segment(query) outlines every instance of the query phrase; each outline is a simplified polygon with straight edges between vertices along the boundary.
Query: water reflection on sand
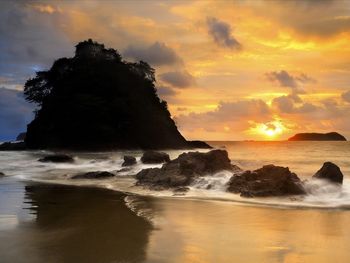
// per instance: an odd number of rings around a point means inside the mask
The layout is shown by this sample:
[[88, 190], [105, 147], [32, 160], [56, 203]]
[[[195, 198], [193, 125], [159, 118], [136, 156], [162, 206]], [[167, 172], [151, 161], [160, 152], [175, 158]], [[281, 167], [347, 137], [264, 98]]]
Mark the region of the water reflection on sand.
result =
[[[288, 263], [301, 262], [348, 262], [350, 258], [349, 244], [350, 240], [350, 210], [287, 209], [241, 205], [231, 202], [175, 199], [134, 196], [128, 198], [123, 194], [113, 191], [95, 188], [38, 184], [23, 184], [18, 182], [6, 186], [7, 193], [1, 192], [0, 197], [7, 196], [7, 203], [16, 210], [8, 210], [3, 202], [1, 207], [0, 214], [15, 218], [14, 223], [7, 228], [0, 228], [0, 246], [1, 262], [151, 262], [265, 262], [271, 263], [284, 262]], [[6, 226], [8, 222], [0, 220], [0, 225]]]
[[100, 189], [49, 185], [27, 185], [25, 189], [25, 202], [29, 203], [28, 211], [34, 214], [34, 219], [20, 222], [15, 229], [0, 231], [0, 246], [1, 262], [143, 262], [145, 258], [149, 234], [152, 228], [151, 224], [141, 217], [136, 216], [124, 203], [124, 195], [112, 191]]

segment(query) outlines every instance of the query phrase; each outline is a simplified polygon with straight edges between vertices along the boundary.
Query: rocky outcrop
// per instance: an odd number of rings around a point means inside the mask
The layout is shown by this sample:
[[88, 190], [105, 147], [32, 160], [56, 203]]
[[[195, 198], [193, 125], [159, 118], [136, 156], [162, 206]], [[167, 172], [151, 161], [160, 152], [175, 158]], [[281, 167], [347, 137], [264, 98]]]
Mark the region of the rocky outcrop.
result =
[[16, 138], [16, 141], [24, 141], [26, 137], [26, 132], [22, 132], [21, 134], [20, 132]]
[[62, 163], [70, 163], [74, 162], [73, 156], [72, 158], [71, 156], [64, 154], [54, 154], [56, 155], [52, 155], [46, 156], [38, 160], [40, 162], [45, 162]]
[[150, 151], [146, 151], [145, 153], [144, 151], [142, 158], [141, 156], [141, 161], [146, 164], [154, 164], [168, 162], [170, 161], [170, 158], [168, 154], [163, 152]]
[[106, 171], [94, 171], [92, 172], [82, 173], [72, 176], [71, 179], [103, 179], [107, 178], [114, 177], [114, 174], [111, 173]]
[[[178, 130], [167, 107], [167, 103], [159, 98], [155, 84], [155, 70], [148, 64], [142, 61], [133, 63], [125, 61], [117, 51], [89, 39], [76, 45], [75, 57], [57, 59], [49, 70], [37, 72], [36, 76], [26, 82], [24, 92], [27, 100], [40, 106], [33, 121], [28, 125], [25, 142], [29, 149], [58, 149], [91, 150], [135, 149], [186, 149], [193, 148], [192, 144], [185, 139]], [[196, 143], [196, 147], [208, 145], [204, 143]]]
[[204, 149], [211, 149], [212, 147], [208, 144], [205, 142], [197, 140], [193, 140], [195, 141], [188, 141], [189, 145], [193, 148]]
[[136, 163], [136, 159], [135, 157], [126, 155], [126, 156], [123, 157], [124, 161], [122, 164], [122, 166], [131, 166], [136, 164], [137, 162]]
[[26, 150], [27, 148], [24, 142], [5, 142], [1, 144], [0, 145], [0, 151], [19, 151]]
[[227, 191], [239, 194], [245, 197], [263, 197], [274, 196], [297, 195], [305, 194], [305, 190], [300, 179], [298, 178], [296, 174], [290, 172], [288, 168], [278, 166], [270, 165], [266, 165], [259, 169], [252, 171], [246, 171], [240, 174], [232, 176], [228, 184]]
[[151, 168], [140, 171], [136, 176], [138, 185], [148, 186], [154, 189], [163, 189], [186, 186], [193, 182], [193, 179], [199, 176], [210, 174], [223, 170], [232, 170], [233, 167], [226, 151], [222, 150], [213, 150], [207, 153], [193, 152], [183, 153], [177, 158], [164, 164], [161, 168]]
[[292, 141], [346, 141], [346, 138], [342, 135], [336, 132], [332, 132], [330, 133], [324, 133], [326, 134], [318, 133], [301, 133], [297, 134], [287, 140]]
[[334, 183], [342, 184], [343, 182], [343, 175], [339, 167], [333, 163], [331, 162], [325, 162], [321, 168], [321, 169], [317, 171], [315, 175], [313, 175], [313, 178], [322, 179], [324, 179]]

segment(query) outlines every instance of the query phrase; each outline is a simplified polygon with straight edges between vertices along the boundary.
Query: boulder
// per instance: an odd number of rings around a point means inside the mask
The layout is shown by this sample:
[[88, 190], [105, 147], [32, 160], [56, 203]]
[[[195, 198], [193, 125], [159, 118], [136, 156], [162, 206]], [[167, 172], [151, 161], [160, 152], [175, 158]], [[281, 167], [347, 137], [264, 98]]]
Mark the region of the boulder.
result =
[[54, 154], [56, 155], [52, 155], [46, 156], [38, 160], [40, 162], [46, 162], [63, 163], [70, 163], [74, 162], [73, 156], [72, 158], [71, 156], [64, 154]]
[[317, 171], [315, 175], [313, 175], [313, 178], [321, 179], [325, 179], [331, 182], [341, 184], [343, 183], [343, 175], [339, 167], [333, 163], [331, 162], [325, 162], [321, 168], [321, 169]]
[[246, 171], [240, 174], [235, 175], [231, 177], [228, 183], [227, 191], [239, 194], [245, 197], [263, 197], [274, 196], [297, 195], [305, 194], [306, 193], [301, 181], [295, 173], [290, 172], [289, 168], [272, 165], [266, 165], [259, 169], [252, 171]]
[[124, 161], [122, 165], [123, 166], [130, 166], [136, 164], [136, 159], [135, 157], [126, 155], [126, 156], [123, 157]]
[[164, 189], [176, 187], [187, 186], [192, 183], [194, 178], [196, 177], [214, 173], [223, 170], [231, 170], [234, 168], [231, 164], [226, 151], [222, 150], [213, 150], [207, 153], [193, 152], [183, 153], [177, 158], [164, 164], [161, 168], [151, 168], [140, 171], [136, 176], [138, 185], [145, 185], [150, 187], [153, 189]]
[[25, 143], [23, 142], [5, 142], [0, 145], [0, 151], [19, 151], [26, 150], [27, 148]]
[[0, 173], [0, 178], [5, 176], [5, 174], [1, 172]]
[[72, 176], [71, 179], [102, 179], [107, 178], [114, 177], [114, 174], [111, 173], [106, 171], [94, 171], [92, 172], [82, 173]]
[[146, 151], [141, 158], [141, 161], [146, 164], [155, 164], [159, 163], [168, 162], [170, 161], [170, 158], [168, 154], [163, 152], [150, 151]]

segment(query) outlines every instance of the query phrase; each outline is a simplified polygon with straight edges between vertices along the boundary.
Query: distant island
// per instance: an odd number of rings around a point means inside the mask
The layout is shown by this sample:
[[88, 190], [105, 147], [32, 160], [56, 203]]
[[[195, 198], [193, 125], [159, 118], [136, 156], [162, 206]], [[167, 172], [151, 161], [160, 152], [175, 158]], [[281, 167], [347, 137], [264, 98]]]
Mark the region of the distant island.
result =
[[89, 39], [76, 45], [75, 57], [69, 58], [61, 58], [55, 61], [50, 70], [37, 72], [35, 77], [25, 83], [24, 93], [27, 101], [38, 104], [35, 119], [28, 125], [25, 138], [21, 136], [27, 149], [61, 149], [94, 150], [131, 149], [153, 149], [210, 148], [205, 142], [197, 141], [187, 141], [178, 130], [169, 112], [166, 101], [162, 100], [158, 97], [155, 85], [155, 70], [145, 61], [133, 62], [124, 61], [117, 51]]
[[347, 141], [345, 137], [342, 135], [336, 132], [332, 132], [328, 133], [299, 133], [288, 139], [288, 141]]

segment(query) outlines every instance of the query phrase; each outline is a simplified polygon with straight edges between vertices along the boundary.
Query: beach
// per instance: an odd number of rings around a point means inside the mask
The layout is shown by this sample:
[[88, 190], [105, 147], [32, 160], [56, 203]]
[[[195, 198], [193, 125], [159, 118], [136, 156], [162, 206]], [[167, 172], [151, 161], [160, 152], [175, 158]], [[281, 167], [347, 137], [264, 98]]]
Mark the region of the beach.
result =
[[[346, 262], [350, 255], [347, 244], [350, 240], [350, 205], [348, 192], [350, 163], [347, 159], [350, 148], [349, 142], [210, 142], [216, 147], [225, 146], [233, 163], [245, 169], [255, 169], [269, 163], [287, 166], [305, 181], [326, 161], [332, 161], [339, 165], [345, 175], [342, 189], [325, 188], [311, 192], [307, 197], [301, 199], [283, 198], [243, 198], [223, 191], [229, 176], [225, 173], [213, 174], [214, 179], [208, 179], [214, 186], [211, 190], [205, 189], [206, 181], [196, 182], [185, 196], [180, 196], [168, 191], [153, 191], [136, 187], [131, 174], [146, 166], [138, 163], [134, 170], [118, 174], [116, 178], [103, 180], [71, 180], [70, 175], [80, 171], [107, 170], [119, 170], [122, 161], [121, 156], [126, 152], [92, 153], [74, 153], [76, 164], [45, 164], [35, 161], [48, 152], [1, 152], [1, 167], [6, 176], [0, 179], [0, 248], [1, 262], [319, 262]], [[168, 151], [172, 158], [176, 157], [181, 151]], [[127, 152], [139, 157], [141, 152]]]

